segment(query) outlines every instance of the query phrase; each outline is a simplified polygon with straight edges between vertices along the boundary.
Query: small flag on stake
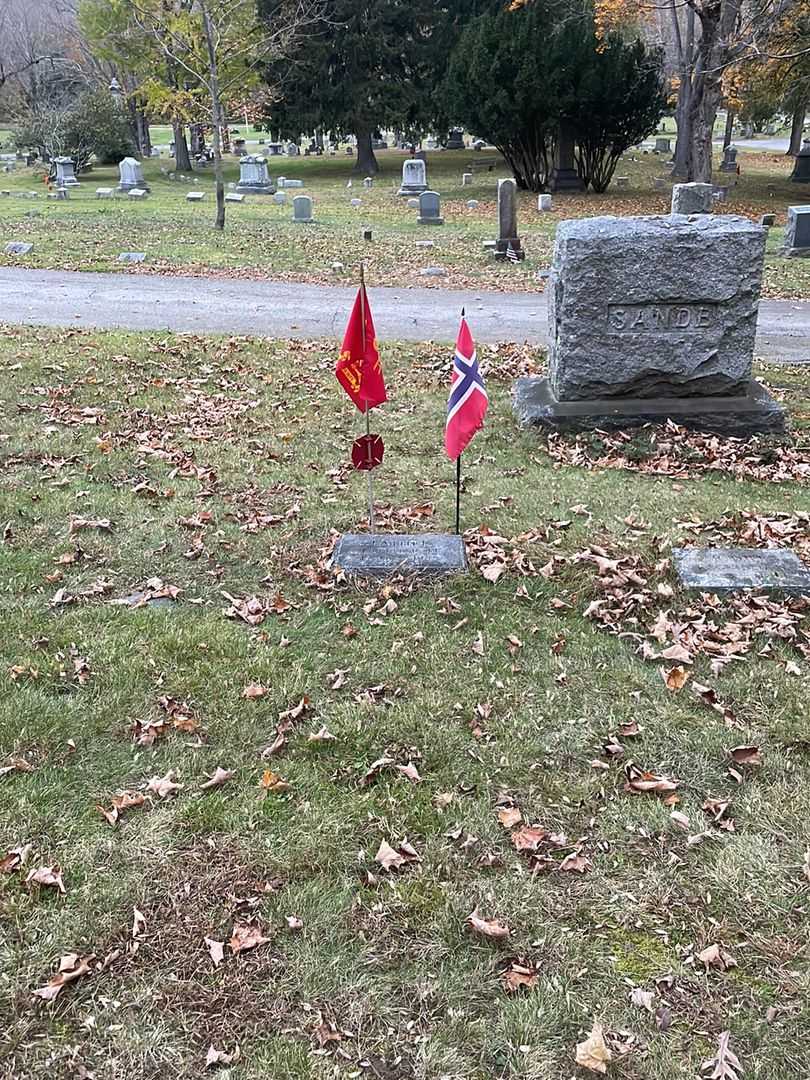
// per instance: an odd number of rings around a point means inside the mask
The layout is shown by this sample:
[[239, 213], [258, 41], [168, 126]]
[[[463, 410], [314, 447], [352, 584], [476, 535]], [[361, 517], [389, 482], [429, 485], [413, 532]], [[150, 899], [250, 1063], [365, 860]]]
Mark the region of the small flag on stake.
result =
[[475, 347], [466, 319], [462, 314], [454, 356], [451, 389], [448, 404], [445, 437], [445, 449], [451, 460], [457, 459], [483, 424], [488, 405], [488, 397], [478, 365]]
[[386, 391], [376, 339], [374, 325], [364, 284], [361, 284], [346, 330], [335, 373], [339, 382], [358, 409], [364, 413], [387, 400]]

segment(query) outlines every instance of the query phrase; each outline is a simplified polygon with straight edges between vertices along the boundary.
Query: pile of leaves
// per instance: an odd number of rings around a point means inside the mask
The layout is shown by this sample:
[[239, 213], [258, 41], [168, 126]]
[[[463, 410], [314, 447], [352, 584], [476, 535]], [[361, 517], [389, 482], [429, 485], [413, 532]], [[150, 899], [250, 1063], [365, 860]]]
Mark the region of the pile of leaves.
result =
[[670, 421], [660, 427], [646, 427], [640, 432], [597, 432], [568, 436], [553, 432], [547, 437], [545, 448], [554, 461], [595, 471], [608, 468], [628, 470], [683, 479], [715, 473], [730, 475], [738, 479], [768, 482], [790, 481], [804, 484], [810, 480], [810, 460], [805, 451], [795, 445], [754, 438], [748, 440], [690, 431]]

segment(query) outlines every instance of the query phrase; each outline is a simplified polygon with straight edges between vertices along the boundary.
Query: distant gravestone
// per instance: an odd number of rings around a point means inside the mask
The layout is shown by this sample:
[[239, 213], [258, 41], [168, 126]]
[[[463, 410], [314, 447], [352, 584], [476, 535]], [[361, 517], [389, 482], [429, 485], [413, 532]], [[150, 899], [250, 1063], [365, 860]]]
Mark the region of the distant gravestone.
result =
[[694, 591], [719, 594], [753, 590], [786, 595], [810, 595], [810, 572], [793, 551], [774, 549], [715, 548], [672, 548], [672, 555], [674, 567], [683, 586]]
[[620, 190], [623, 190], [629, 188], [629, 176], [615, 176], [614, 181], [615, 187]]
[[495, 245], [495, 258], [499, 260], [519, 261], [525, 258], [525, 253], [522, 249], [517, 227], [517, 186], [514, 179], [508, 178], [498, 180], [497, 200], [498, 212], [498, 238]]
[[350, 200], [350, 205], [355, 208], [359, 208], [362, 204], [362, 199], [355, 197]]
[[48, 198], [59, 201], [66, 201], [69, 197], [69, 188], [58, 188], [48, 194]]
[[286, 205], [287, 201], [287, 196], [286, 192], [282, 191], [277, 191], [274, 196], [274, 202], [279, 205]]
[[419, 209], [419, 199], [411, 197], [407, 199], [407, 204], [406, 204], [409, 209]]
[[65, 188], [79, 186], [79, 182], [75, 176], [75, 166], [73, 160], [68, 157], [58, 157], [51, 160], [56, 169], [56, 188]]
[[244, 194], [233, 192], [228, 192], [225, 196], [225, 202], [234, 203], [240, 204], [244, 202], [245, 198]]
[[4, 251], [8, 255], [24, 255], [32, 250], [33, 244], [25, 242], [10, 242], [5, 245]]
[[791, 182], [804, 183], [810, 183], [810, 141], [804, 139], [800, 152], [796, 155], [794, 167], [790, 177]]
[[784, 252], [790, 256], [810, 256], [810, 205], [788, 206], [787, 219], [784, 237]]
[[110, 187], [98, 187], [95, 191], [96, 198], [112, 198], [114, 193], [114, 189]]
[[467, 209], [477, 209], [479, 205], [478, 200], [472, 199], [466, 202]]
[[463, 134], [463, 129], [457, 128], [452, 128], [449, 134], [449, 137], [444, 144], [445, 148], [448, 150], [458, 150], [465, 149]]
[[760, 224], [766, 227], [772, 227], [775, 225], [776, 217], [775, 213], [768, 213], [761, 215]]
[[243, 138], [234, 139], [233, 152], [235, 156], [242, 157], [247, 155], [246, 140]]
[[203, 200], [205, 196], [205, 192], [199, 191], [188, 191], [186, 197], [186, 201], [197, 202]]
[[549, 378], [522, 378], [515, 386], [515, 410], [521, 422], [558, 430], [622, 429], [671, 420], [687, 427], [738, 435], [785, 430], [785, 411], [752, 376], [753, 351], [764, 258], [765, 230], [743, 217], [699, 215], [692, 218], [664, 216], [625, 218], [606, 217], [562, 222], [558, 227], [549, 290]]
[[304, 181], [300, 179], [286, 179], [284, 186], [289, 189], [299, 189], [304, 187]]
[[398, 192], [398, 196], [417, 196], [427, 190], [426, 175], [426, 163], [422, 160], [414, 158], [404, 161], [402, 169], [402, 181]]
[[121, 252], [118, 257], [118, 262], [123, 263], [140, 263], [144, 261], [145, 257], [145, 252]]
[[723, 150], [723, 159], [719, 168], [719, 172], [732, 173], [736, 173], [737, 169], [737, 158], [738, 150], [734, 145], [730, 145]]
[[145, 189], [137, 188], [131, 188], [127, 193], [127, 197], [133, 199], [140, 200], [148, 197], [148, 193]]
[[473, 173], [462, 173], [462, 186], [468, 186], [472, 185], [473, 179]]
[[672, 191], [671, 214], [705, 214], [711, 212], [713, 188], [711, 184], [705, 183], [694, 182], [674, 185]]
[[670, 181], [666, 178], [658, 177], [653, 177], [653, 185], [654, 189], [660, 191], [664, 191], [668, 190]]
[[347, 574], [360, 577], [383, 578], [399, 573], [408, 574], [440, 575], [467, 572], [467, 562], [464, 543], [460, 536], [435, 534], [397, 535], [377, 533], [373, 534], [345, 534], [340, 537], [333, 553], [333, 563]]
[[257, 155], [246, 155], [240, 158], [240, 178], [235, 190], [239, 194], [247, 194], [270, 195], [275, 191], [272, 181], [268, 174], [267, 162], [263, 156]]
[[310, 196], [304, 195], [298, 195], [293, 200], [293, 221], [296, 223], [310, 223], [313, 221], [312, 212], [312, 200]]
[[542, 212], [548, 212], [552, 210], [552, 198], [551, 194], [538, 194], [538, 210]]
[[281, 156], [283, 153], [283, 145], [280, 143], [272, 142], [268, 144], [267, 150], [270, 156]]
[[656, 137], [654, 151], [661, 154], [671, 154], [671, 140], [667, 137]]
[[141, 163], [133, 157], [124, 157], [119, 164], [119, 183], [117, 187], [118, 192], [127, 193], [133, 189], [148, 191], [149, 188], [145, 181], [143, 176]]
[[363, 187], [366, 189], [372, 189], [374, 181], [372, 177], [365, 177], [363, 181]]
[[444, 225], [444, 219], [441, 215], [440, 197], [438, 193], [433, 191], [424, 191], [419, 198], [419, 215], [417, 219], [418, 224], [423, 225]]

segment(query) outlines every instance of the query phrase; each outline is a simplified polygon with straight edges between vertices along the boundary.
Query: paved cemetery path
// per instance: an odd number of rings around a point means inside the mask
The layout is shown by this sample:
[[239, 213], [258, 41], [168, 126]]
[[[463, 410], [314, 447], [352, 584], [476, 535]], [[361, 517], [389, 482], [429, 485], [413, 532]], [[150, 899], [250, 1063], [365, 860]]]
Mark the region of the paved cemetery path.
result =
[[[0, 322], [28, 325], [247, 334], [286, 338], [295, 337], [342, 336], [355, 288], [248, 280], [40, 270], [0, 267]], [[370, 293], [378, 336], [382, 340], [454, 340], [461, 306], [466, 306], [476, 339], [484, 342], [513, 341], [543, 344], [546, 340], [546, 302], [544, 294], [462, 291], [438, 289], [372, 288]], [[756, 354], [764, 359], [810, 363], [810, 301], [765, 301], [761, 302]]]

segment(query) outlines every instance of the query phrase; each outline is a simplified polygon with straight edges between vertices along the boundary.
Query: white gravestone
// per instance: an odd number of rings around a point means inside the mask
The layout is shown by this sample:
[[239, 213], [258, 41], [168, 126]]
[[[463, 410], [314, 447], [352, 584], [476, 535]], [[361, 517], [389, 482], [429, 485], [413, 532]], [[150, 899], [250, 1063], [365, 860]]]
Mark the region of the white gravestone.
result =
[[75, 176], [75, 166], [73, 160], [67, 157], [60, 157], [52, 159], [56, 169], [56, 184], [57, 188], [63, 188], [79, 186], [79, 183]]
[[189, 191], [186, 196], [186, 201], [190, 201], [195, 202], [203, 200], [205, 196], [205, 192], [199, 191]]
[[538, 197], [538, 210], [542, 212], [547, 212], [552, 210], [552, 198], [551, 194], [540, 194]]
[[426, 175], [426, 163], [420, 159], [408, 159], [403, 164], [401, 185], [398, 192], [398, 196], [417, 196], [427, 190]]
[[119, 165], [119, 182], [117, 191], [125, 193], [135, 189], [149, 191], [148, 186], [144, 180], [141, 163], [133, 157], [128, 156], [122, 159]]

